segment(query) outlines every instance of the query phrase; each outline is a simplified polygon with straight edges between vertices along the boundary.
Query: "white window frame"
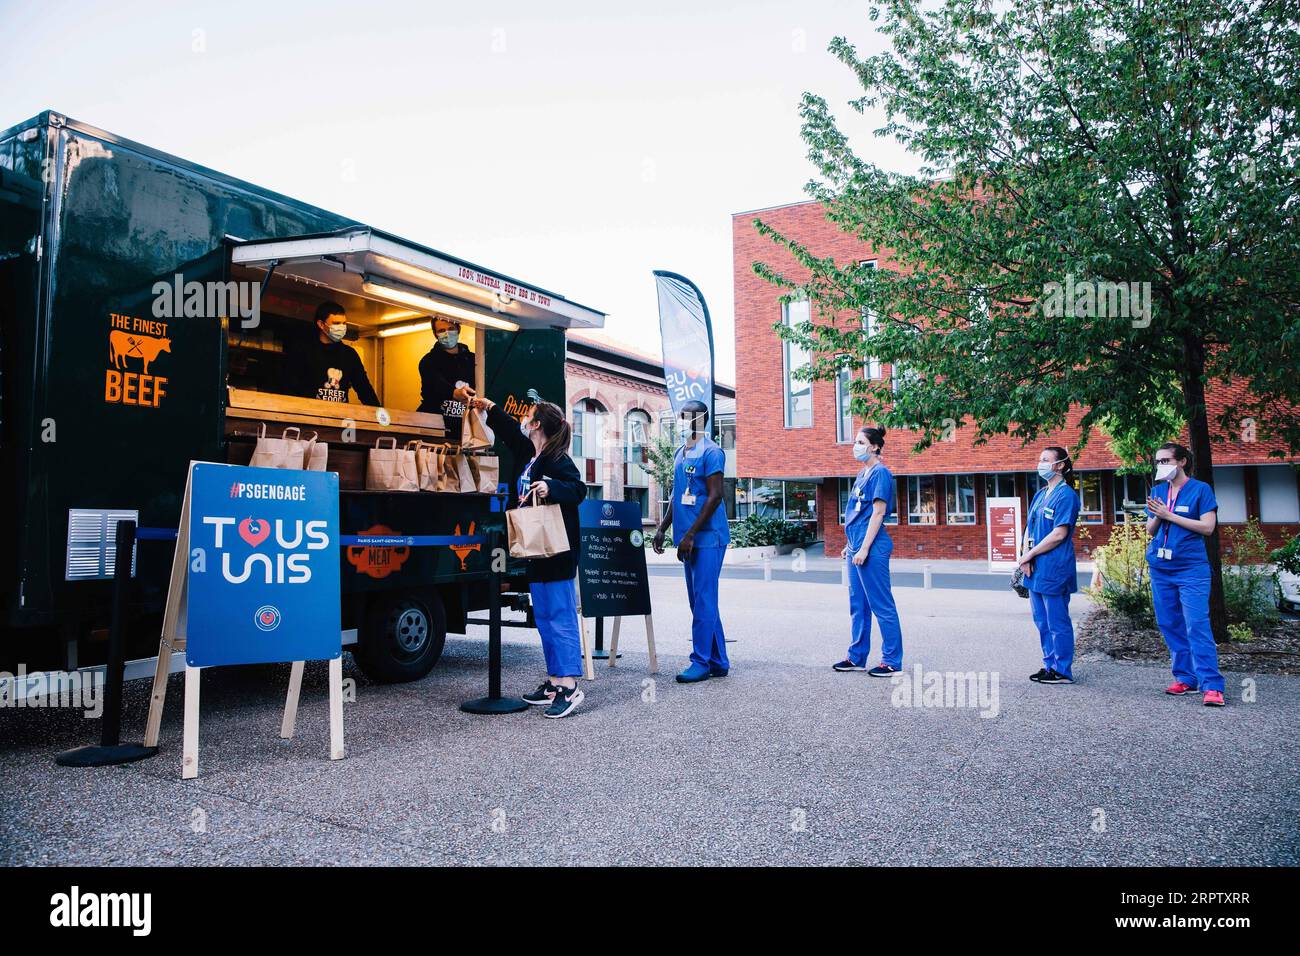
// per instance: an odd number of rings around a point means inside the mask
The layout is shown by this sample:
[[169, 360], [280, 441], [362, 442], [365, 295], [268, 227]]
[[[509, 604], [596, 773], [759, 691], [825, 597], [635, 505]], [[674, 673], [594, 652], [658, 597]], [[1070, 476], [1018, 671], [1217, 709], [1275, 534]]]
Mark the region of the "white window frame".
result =
[[[1104, 472], [1098, 471], [1078, 472], [1078, 487], [1077, 492], [1080, 502], [1080, 508], [1078, 516], [1078, 523], [1088, 525], [1100, 525], [1104, 523]], [[1087, 510], [1084, 492], [1084, 482], [1085, 478], [1094, 478], [1097, 484], [1097, 508], [1094, 512]]]
[[[977, 524], [977, 475], [973, 473], [960, 473], [944, 475], [944, 492], [945, 500], [946, 524], [958, 526], [971, 526]], [[970, 479], [971, 503], [971, 510], [967, 512], [950, 510], [948, 506], [951, 501], [958, 500], [957, 491], [958, 480], [964, 478]], [[959, 519], [953, 521], [955, 515]]]
[[[877, 316], [871, 309], [863, 307], [861, 316], [862, 327], [868, 336], [874, 335], [879, 327], [879, 321]], [[881, 376], [881, 365], [879, 359], [872, 357], [866, 357], [863, 367], [864, 376], [869, 380], [879, 380]], [[859, 264], [870, 269], [874, 270], [879, 268], [878, 260], [862, 260]]]
[[[789, 429], [813, 427], [813, 393], [812, 382], [796, 383], [792, 377], [792, 355], [797, 346], [786, 339], [782, 339], [784, 427]], [[807, 388], [807, 424], [794, 424], [793, 417], [795, 398], [794, 386], [798, 384]], [[801, 305], [808, 310], [808, 318], [811, 318], [811, 304], [809, 300], [799, 300], [795, 302], [782, 303], [782, 321], [787, 328], [791, 328], [794, 323], [791, 318], [791, 306]], [[807, 354], [799, 347], [799, 353], [807, 359]], [[799, 368], [805, 367], [811, 361], [805, 361]], [[799, 323], [806, 320], [799, 318]]]
[[[906, 477], [906, 502], [908, 514], [908, 526], [912, 525], [932, 527], [937, 526], [937, 498], [938, 492], [937, 483], [934, 475], [911, 475]], [[919, 502], [921, 482], [924, 479], [929, 479], [932, 488], [934, 510], [928, 513], [913, 510], [913, 488], [916, 488], [916, 498]], [[913, 520], [913, 517], [924, 517], [928, 516], [929, 520]]]
[[856, 438], [856, 431], [852, 414], [851, 403], [852, 395], [848, 386], [852, 379], [852, 370], [846, 366], [838, 371], [836, 381], [836, 417], [837, 443], [844, 444], [852, 444]]

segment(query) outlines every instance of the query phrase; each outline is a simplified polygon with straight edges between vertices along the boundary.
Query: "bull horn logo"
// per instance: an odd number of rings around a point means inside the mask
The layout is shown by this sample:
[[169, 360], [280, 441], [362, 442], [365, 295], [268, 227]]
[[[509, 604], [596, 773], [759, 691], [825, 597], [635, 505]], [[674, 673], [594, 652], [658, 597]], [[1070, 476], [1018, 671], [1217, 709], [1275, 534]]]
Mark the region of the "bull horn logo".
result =
[[[460, 559], [460, 571], [466, 571], [466, 559], [471, 552], [477, 551], [481, 551], [481, 543], [475, 543], [471, 545], [457, 544], [450, 545], [451, 550]], [[474, 534], [475, 528], [474, 522], [470, 521], [468, 531], [464, 533], [470, 537]], [[457, 524], [454, 531], [454, 536], [461, 536], [462, 532], [459, 524]]]

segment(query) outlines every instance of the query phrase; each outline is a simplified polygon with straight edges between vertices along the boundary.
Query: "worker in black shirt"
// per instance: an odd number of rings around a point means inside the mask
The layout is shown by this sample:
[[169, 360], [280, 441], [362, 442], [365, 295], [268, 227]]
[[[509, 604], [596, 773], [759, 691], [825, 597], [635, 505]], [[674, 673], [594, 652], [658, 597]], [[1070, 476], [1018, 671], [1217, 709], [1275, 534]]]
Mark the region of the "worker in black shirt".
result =
[[475, 362], [473, 352], [459, 342], [460, 323], [453, 319], [435, 315], [430, 319], [436, 342], [432, 349], [420, 360], [418, 368], [421, 380], [421, 403], [417, 411], [440, 414], [447, 418], [462, 419], [465, 405], [476, 394], [473, 384], [475, 380]]
[[326, 401], [347, 403], [350, 390], [355, 390], [358, 398], [364, 405], [377, 406], [381, 403], [370, 382], [360, 357], [355, 349], [344, 342], [348, 327], [345, 309], [337, 303], [327, 301], [318, 306], [315, 313], [317, 334], [302, 344], [292, 358], [291, 380], [297, 383], [294, 394]]

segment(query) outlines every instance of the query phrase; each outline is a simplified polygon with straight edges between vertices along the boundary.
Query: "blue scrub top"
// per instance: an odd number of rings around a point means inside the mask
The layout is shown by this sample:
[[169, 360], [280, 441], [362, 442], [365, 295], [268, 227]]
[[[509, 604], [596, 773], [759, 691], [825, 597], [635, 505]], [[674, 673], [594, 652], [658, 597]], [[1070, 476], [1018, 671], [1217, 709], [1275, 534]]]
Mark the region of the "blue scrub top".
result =
[[[1146, 556], [1149, 564], [1165, 569], [1183, 569], [1208, 563], [1204, 536], [1170, 522], [1161, 521], [1147, 548]], [[1190, 477], [1177, 493], [1172, 509], [1175, 514], [1195, 519], [1206, 513], [1217, 511], [1218, 505], [1213, 489], [1203, 481]], [[1162, 482], [1153, 486], [1150, 496], [1168, 502], [1170, 493], [1170, 483]], [[1157, 555], [1160, 548], [1172, 550], [1172, 559], [1162, 559]], [[1147, 519], [1155, 517], [1148, 508]]]
[[[702, 436], [693, 449], [687, 450], [683, 444], [675, 454], [672, 506], [672, 520], [675, 541], [681, 539], [693, 525], [701, 511], [707, 498], [707, 476], [725, 472], [725, 452], [707, 436]], [[695, 535], [695, 546], [702, 548], [725, 548], [730, 541], [729, 527], [724, 504], [720, 503], [706, 524]], [[695, 496], [692, 504], [682, 503], [683, 493]]]
[[[884, 520], [888, 521], [895, 511], [895, 483], [893, 474], [879, 461], [873, 468], [861, 470], [850, 492], [844, 517], [845, 531], [848, 544], [852, 551], [860, 550], [865, 539], [872, 512], [872, 503], [878, 499], [885, 502]], [[872, 546], [873, 551], [878, 547], [893, 547], [883, 521]]]
[[1054, 489], [1044, 486], [1033, 498], [1029, 508], [1028, 527], [1029, 534], [1035, 545], [1042, 541], [1057, 527], [1064, 526], [1068, 528], [1067, 537], [1051, 550], [1034, 558], [1032, 574], [1023, 582], [1029, 590], [1042, 594], [1072, 593], [1077, 591], [1077, 570], [1073, 539], [1074, 528], [1080, 508], [1079, 494], [1063, 480]]

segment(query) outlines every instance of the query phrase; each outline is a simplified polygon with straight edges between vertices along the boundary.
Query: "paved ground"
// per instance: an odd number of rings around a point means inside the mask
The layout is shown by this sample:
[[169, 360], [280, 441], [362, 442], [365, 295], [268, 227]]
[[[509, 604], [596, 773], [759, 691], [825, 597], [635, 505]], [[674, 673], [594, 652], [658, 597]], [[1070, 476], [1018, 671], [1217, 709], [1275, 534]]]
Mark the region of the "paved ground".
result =
[[[200, 778], [179, 780], [180, 680], [174, 677], [160, 756], [129, 767], [85, 771], [54, 766], [57, 751], [93, 739], [95, 724], [63, 711], [0, 710], [0, 863], [498, 863], [999, 864], [1295, 864], [1300, 861], [1300, 770], [1295, 729], [1300, 712], [1300, 679], [1258, 677], [1254, 703], [1242, 703], [1242, 675], [1230, 675], [1230, 707], [1219, 711], [1163, 695], [1164, 669], [1105, 661], [1081, 661], [1073, 687], [1040, 687], [1023, 679], [1038, 666], [1026, 604], [1008, 592], [899, 590], [910, 667], [999, 674], [996, 717], [968, 707], [893, 707], [890, 682], [829, 671], [843, 651], [847, 599], [840, 587], [810, 582], [722, 582], [734, 664], [731, 677], [685, 688], [671, 681], [687, 648], [679, 581], [654, 577], [662, 672], [648, 685], [642, 628], [629, 625], [620, 666], [587, 686], [589, 705], [567, 721], [546, 721], [535, 711], [503, 717], [466, 716], [455, 705], [485, 688], [485, 641], [453, 638], [440, 665], [421, 683], [380, 687], [359, 678], [355, 702], [345, 707], [349, 757], [331, 764], [326, 755], [324, 664], [310, 667], [297, 739], [284, 743], [276, 737], [287, 668], [262, 666], [206, 674]], [[532, 632], [512, 631], [505, 650], [506, 686], [521, 691], [537, 683], [543, 660]], [[126, 728], [140, 732], [147, 688], [136, 683], [129, 695]]]

